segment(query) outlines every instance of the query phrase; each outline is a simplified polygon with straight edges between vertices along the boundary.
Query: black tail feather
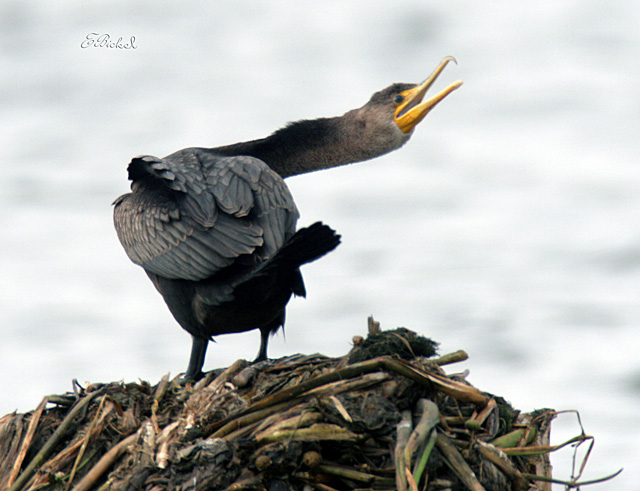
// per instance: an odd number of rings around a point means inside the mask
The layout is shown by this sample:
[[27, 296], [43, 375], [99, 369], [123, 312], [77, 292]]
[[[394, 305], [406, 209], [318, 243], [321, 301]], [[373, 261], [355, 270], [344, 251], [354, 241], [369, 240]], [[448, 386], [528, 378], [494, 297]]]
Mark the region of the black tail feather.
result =
[[318, 221], [310, 226], [299, 230], [282, 246], [274, 256], [263, 263], [247, 278], [235, 286], [234, 297], [243, 297], [250, 298], [255, 292], [272, 293], [276, 291], [282, 291], [283, 285], [289, 293], [293, 293], [299, 296], [305, 296], [305, 287], [299, 269], [301, 265], [314, 261], [336, 248], [340, 242], [340, 237], [334, 230]]
[[297, 267], [315, 260], [330, 252], [340, 244], [341, 237], [334, 230], [320, 222], [317, 222], [308, 227], [299, 229], [283, 246], [269, 262], [274, 262], [287, 263], [293, 267]]

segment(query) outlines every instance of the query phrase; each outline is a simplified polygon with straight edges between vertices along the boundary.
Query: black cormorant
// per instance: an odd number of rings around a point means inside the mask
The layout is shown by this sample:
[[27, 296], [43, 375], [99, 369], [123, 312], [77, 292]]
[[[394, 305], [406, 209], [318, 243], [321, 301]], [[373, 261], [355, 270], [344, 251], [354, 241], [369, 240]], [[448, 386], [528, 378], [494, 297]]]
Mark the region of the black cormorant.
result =
[[134, 158], [127, 168], [132, 191], [115, 200], [114, 221], [118, 236], [129, 258], [145, 270], [180, 325], [192, 335], [193, 343], [186, 378], [200, 379], [208, 342], [213, 335], [260, 329], [261, 344], [257, 360], [266, 358], [269, 335], [284, 325], [286, 305], [292, 294], [305, 296], [305, 289], [299, 267], [333, 250], [341, 239], [329, 226], [318, 223], [296, 231], [298, 212], [283, 177], [370, 159], [398, 148], [409, 139], [415, 127], [431, 109], [463, 82], [455, 82], [423, 102], [425, 93], [452, 57], [443, 60], [431, 76], [420, 85], [396, 83], [374, 94], [368, 103], [339, 117], [305, 120], [289, 124], [267, 138], [215, 148], [186, 148], [163, 158], [144, 156]]

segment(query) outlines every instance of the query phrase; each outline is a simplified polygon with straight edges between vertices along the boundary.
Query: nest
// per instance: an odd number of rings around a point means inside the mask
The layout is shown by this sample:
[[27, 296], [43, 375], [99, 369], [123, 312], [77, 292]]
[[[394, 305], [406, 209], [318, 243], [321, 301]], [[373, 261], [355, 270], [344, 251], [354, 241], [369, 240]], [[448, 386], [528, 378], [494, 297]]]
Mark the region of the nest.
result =
[[549, 408], [525, 414], [513, 409], [505, 400], [473, 388], [462, 375], [447, 375], [441, 367], [467, 358], [463, 351], [434, 358], [436, 344], [406, 329], [380, 332], [371, 319], [369, 339], [355, 338], [352, 352], [341, 358], [299, 355], [252, 364], [239, 360], [227, 369], [211, 372], [194, 385], [166, 376], [157, 385], [125, 383], [94, 384], [71, 394], [46, 397], [37, 409], [26, 414], [9, 414], [0, 420], [0, 489], [29, 490], [211, 490], [316, 490], [325, 491], [361, 489], [392, 490], [550, 490], [551, 470], [548, 459], [550, 423], [557, 413]]

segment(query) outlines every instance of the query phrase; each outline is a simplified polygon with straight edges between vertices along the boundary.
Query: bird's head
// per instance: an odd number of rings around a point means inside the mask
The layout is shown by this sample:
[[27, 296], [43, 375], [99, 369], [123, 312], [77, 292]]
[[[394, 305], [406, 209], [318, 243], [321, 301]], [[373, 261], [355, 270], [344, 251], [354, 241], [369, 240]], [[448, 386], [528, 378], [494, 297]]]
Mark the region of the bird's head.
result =
[[414, 129], [434, 107], [452, 92], [462, 85], [462, 81], [456, 81], [429, 98], [425, 98], [426, 93], [450, 61], [455, 61], [454, 57], [446, 57], [440, 63], [433, 73], [421, 84], [396, 83], [378, 92], [374, 93], [369, 102], [359, 109], [352, 112], [361, 122], [364, 131], [375, 134], [380, 145], [378, 150], [382, 150], [383, 139], [386, 147], [385, 152], [399, 147], [409, 139]]
[[396, 84], [400, 87], [392, 86], [381, 92], [383, 93], [388, 92], [387, 97], [392, 100], [394, 107], [393, 119], [396, 124], [403, 133], [407, 134], [411, 133], [417, 124], [441, 101], [448, 95], [462, 85], [462, 81], [456, 81], [428, 99], [423, 100], [427, 91], [432, 85], [448, 63], [456, 60], [452, 57], [446, 57], [441, 62], [436, 69], [425, 81], [418, 85], [400, 84]]

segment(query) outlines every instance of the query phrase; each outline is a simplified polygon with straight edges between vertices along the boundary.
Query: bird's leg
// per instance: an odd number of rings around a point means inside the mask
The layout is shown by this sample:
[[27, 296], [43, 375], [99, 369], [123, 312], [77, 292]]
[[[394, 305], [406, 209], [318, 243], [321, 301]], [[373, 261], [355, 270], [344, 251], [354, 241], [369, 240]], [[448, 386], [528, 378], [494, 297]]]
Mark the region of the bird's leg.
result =
[[209, 339], [192, 336], [192, 346], [190, 358], [187, 370], [185, 375], [185, 379], [196, 381], [202, 378], [203, 373], [202, 370], [209, 340]]
[[255, 362], [263, 361], [267, 359], [267, 348], [269, 337], [271, 333], [271, 329], [268, 327], [261, 327], [260, 329], [261, 337], [261, 341], [258, 355], [254, 361]]
[[258, 355], [254, 361], [254, 363], [257, 362], [262, 361], [267, 359], [267, 347], [270, 335], [275, 333], [280, 327], [284, 328], [285, 318], [285, 311], [283, 310], [281, 314], [276, 317], [275, 319], [265, 326], [260, 327], [261, 338], [261, 342], [259, 351]]

